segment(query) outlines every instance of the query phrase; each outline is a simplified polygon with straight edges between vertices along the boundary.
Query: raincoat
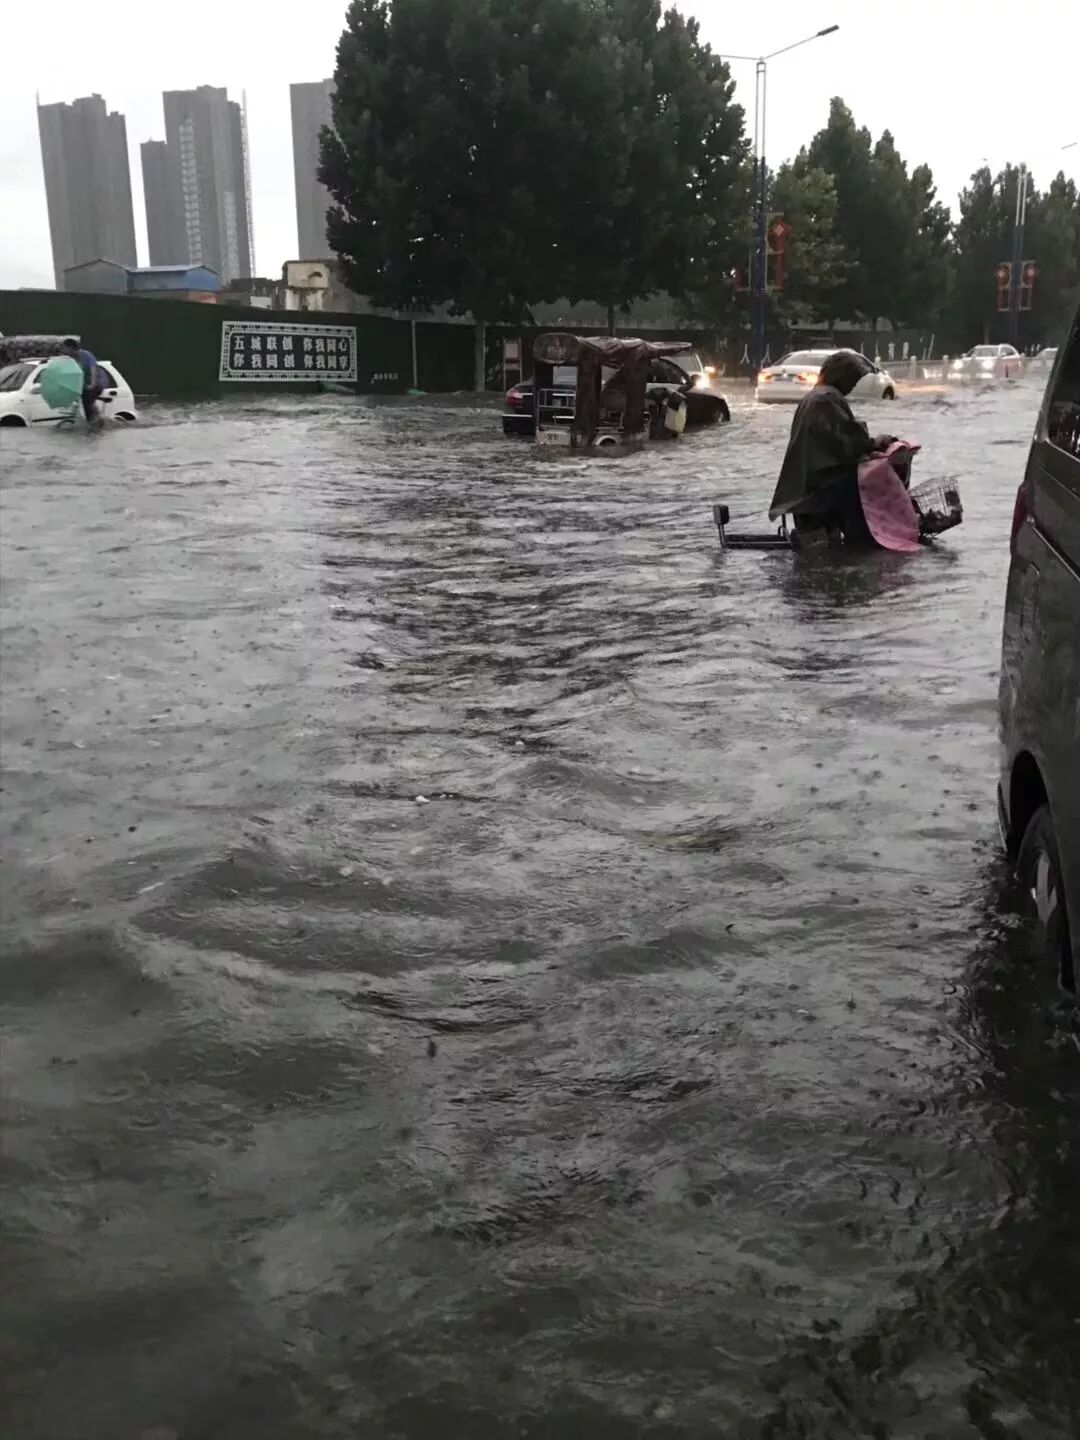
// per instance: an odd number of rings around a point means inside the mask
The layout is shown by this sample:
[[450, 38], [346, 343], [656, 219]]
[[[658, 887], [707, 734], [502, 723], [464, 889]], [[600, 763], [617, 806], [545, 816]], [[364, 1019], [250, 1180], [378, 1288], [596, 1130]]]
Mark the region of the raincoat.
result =
[[858, 506], [858, 464], [874, 450], [874, 443], [865, 424], [857, 420], [843, 394], [832, 386], [819, 383], [799, 404], [796, 410], [787, 449], [769, 511], [770, 519], [777, 519], [783, 514], [823, 516], [832, 511], [843, 514]]

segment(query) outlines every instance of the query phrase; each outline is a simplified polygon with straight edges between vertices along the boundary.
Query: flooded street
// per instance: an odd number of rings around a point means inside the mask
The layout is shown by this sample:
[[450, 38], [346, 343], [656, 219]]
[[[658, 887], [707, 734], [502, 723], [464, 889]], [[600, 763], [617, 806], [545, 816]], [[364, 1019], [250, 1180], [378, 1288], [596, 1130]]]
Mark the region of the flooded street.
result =
[[997, 673], [1010, 518], [1041, 391], [1028, 383], [910, 397], [862, 413], [924, 446], [913, 479], [957, 478], [966, 522], [919, 555], [817, 560], [718, 549], [711, 502], [760, 518], [771, 493], [792, 411], [735, 403], [732, 425], [619, 460], [545, 455], [499, 434], [498, 411], [466, 400], [366, 401], [332, 397], [151, 410], [127, 432], [0, 434], [3, 614], [3, 1281], [0, 1292], [0, 1432], [16, 1440], [693, 1440], [699, 1439], [1055, 1440], [1080, 1434], [1080, 1056], [1070, 1034], [1035, 1003], [1021, 921], [999, 852], [995, 814]]

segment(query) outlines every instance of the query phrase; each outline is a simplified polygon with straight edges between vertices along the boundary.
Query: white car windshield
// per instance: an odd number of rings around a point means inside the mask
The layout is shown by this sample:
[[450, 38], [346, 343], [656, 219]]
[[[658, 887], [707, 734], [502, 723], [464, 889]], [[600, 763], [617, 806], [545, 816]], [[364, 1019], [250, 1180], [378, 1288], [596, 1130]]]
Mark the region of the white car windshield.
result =
[[10, 392], [20, 390], [29, 376], [35, 368], [35, 362], [28, 363], [24, 362], [6, 366], [0, 372], [0, 392]]

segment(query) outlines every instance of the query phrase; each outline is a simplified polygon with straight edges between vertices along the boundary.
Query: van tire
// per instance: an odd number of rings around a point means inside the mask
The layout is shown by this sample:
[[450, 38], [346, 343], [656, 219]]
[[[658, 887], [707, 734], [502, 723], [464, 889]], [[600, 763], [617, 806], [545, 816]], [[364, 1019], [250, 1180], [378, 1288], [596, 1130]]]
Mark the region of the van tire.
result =
[[1033, 906], [1037, 925], [1035, 941], [1037, 962], [1053, 967], [1059, 984], [1066, 990], [1075, 992], [1076, 986], [1065, 892], [1057, 840], [1049, 805], [1043, 802], [1035, 811], [1025, 830], [1019, 849], [1016, 868], [1020, 885]]
[[21, 417], [14, 415], [10, 415], [0, 418], [0, 427], [15, 428], [15, 427], [26, 428], [27, 422]]
[[890, 387], [883, 390], [882, 399], [888, 401], [892, 401], [896, 399], [895, 390]]

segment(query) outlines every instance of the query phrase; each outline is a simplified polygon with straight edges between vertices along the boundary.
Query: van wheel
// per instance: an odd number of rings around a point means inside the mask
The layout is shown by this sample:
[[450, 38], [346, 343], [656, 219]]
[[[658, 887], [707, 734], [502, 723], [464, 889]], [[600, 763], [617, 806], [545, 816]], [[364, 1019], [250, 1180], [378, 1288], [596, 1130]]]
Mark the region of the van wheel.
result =
[[1053, 969], [1060, 984], [1070, 992], [1076, 989], [1066, 902], [1057, 841], [1049, 806], [1044, 803], [1034, 813], [1024, 833], [1018, 853], [1017, 874], [1024, 891], [1030, 896], [1036, 918], [1035, 959]]
[[9, 415], [0, 418], [0, 427], [4, 427], [13, 428], [15, 427], [26, 428], [26, 421], [22, 418], [15, 415]]
[[896, 397], [894, 388], [885, 388], [882, 395], [882, 399], [889, 401], [895, 400]]

